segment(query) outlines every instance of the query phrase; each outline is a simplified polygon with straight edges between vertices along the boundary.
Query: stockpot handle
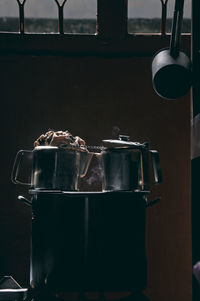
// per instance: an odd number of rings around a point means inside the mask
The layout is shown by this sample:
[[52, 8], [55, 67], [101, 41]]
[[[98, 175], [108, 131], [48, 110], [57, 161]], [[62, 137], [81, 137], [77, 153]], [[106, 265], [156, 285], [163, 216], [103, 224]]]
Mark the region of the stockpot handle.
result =
[[154, 180], [155, 181], [154, 184], [158, 184], [162, 182], [162, 174], [160, 164], [160, 160], [158, 151], [154, 150], [149, 150], [150, 154], [151, 154], [152, 166], [153, 166]]
[[23, 196], [19, 195], [18, 198], [18, 200], [29, 206], [32, 206], [32, 201], [31, 201], [27, 199]]
[[20, 181], [18, 175], [19, 177], [19, 172], [21, 165], [22, 158], [24, 157], [24, 154], [28, 153], [32, 153], [32, 151], [24, 150], [20, 150], [17, 154], [15, 158], [15, 159], [11, 175], [11, 180], [14, 184], [29, 185], [30, 187], [31, 183], [27, 183]]

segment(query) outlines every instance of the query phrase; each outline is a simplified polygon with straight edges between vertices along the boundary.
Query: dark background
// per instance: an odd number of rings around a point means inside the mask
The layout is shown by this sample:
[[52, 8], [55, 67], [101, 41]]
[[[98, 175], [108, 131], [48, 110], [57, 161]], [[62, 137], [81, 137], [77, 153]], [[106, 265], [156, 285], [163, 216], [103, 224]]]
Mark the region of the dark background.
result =
[[166, 101], [158, 97], [153, 90], [151, 80], [151, 58], [139, 57], [73, 57], [6, 55], [0, 55], [0, 78], [1, 120], [2, 124], [1, 139], [1, 180], [0, 241], [0, 275], [12, 275], [22, 285], [27, 285], [29, 280], [30, 233], [31, 229], [31, 208], [17, 200], [18, 194], [27, 196], [27, 188], [12, 184], [10, 178], [12, 167], [16, 153], [21, 149], [32, 149], [34, 140], [42, 133], [50, 129], [63, 130], [68, 129], [74, 134], [84, 138], [89, 145], [100, 145], [102, 139], [111, 138], [116, 127], [120, 129], [122, 134], [130, 135], [132, 141], [149, 142], [152, 149], [158, 149], [160, 156], [164, 182], [160, 186], [154, 187], [150, 199], [161, 195], [161, 202], [147, 210], [147, 248], [148, 270], [148, 286], [146, 292], [152, 301], [191, 301], [191, 258], [190, 225], [190, 99], [189, 95], [177, 101]]

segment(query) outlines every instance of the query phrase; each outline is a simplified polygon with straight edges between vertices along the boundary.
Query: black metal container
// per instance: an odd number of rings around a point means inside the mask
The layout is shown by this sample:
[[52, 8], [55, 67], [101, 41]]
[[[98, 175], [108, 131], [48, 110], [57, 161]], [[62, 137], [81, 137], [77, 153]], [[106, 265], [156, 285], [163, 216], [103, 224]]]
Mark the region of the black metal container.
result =
[[40, 192], [32, 190], [32, 223], [31, 285], [31, 287], [37, 289], [47, 289], [55, 293], [74, 291], [121, 291], [134, 290], [139, 291], [144, 290], [146, 283], [145, 227], [146, 199], [148, 192], [73, 192], [62, 192], [50, 191]]

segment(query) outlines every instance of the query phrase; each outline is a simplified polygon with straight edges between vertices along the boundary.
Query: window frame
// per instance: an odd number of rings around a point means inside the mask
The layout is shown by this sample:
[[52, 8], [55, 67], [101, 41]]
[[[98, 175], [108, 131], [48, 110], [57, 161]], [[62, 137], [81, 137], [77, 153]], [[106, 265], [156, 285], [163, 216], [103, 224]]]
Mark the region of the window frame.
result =
[[[97, 34], [70, 34], [62, 32], [56, 33], [26, 33], [24, 30], [24, 15], [21, 11], [22, 21], [19, 17], [19, 27], [23, 29], [20, 33], [0, 32], [0, 54], [15, 54], [38, 55], [57, 55], [61, 56], [69, 55], [94, 56], [98, 55], [119, 56], [129, 56], [150, 57], [158, 50], [169, 46], [170, 34], [163, 33], [163, 23], [161, 20], [161, 25], [162, 33], [151, 34], [132, 34], [128, 33], [128, 0], [97, 0]], [[181, 48], [190, 55], [190, 46], [191, 34], [182, 34]], [[61, 20], [58, 20], [59, 28], [62, 27]], [[22, 10], [22, 6], [19, 6], [20, 10]]]

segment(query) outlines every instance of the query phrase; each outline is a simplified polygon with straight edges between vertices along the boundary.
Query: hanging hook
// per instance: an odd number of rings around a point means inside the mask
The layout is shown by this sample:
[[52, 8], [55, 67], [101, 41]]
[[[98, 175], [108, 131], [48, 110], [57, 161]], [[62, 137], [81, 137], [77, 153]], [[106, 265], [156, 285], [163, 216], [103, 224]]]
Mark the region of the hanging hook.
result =
[[60, 34], [64, 34], [64, 16], [63, 9], [64, 11], [64, 6], [67, 0], [63, 0], [61, 4], [59, 0], [55, 0], [56, 3], [58, 7], [58, 20], [59, 24], [58, 25], [58, 29]]
[[24, 34], [25, 30], [25, 26], [24, 15], [24, 7], [26, 0], [16, 0], [18, 4], [19, 8], [19, 32], [22, 34]]
[[161, 24], [161, 35], [166, 35], [166, 28], [167, 12], [167, 6], [168, 0], [159, 0], [161, 1], [162, 9]]

